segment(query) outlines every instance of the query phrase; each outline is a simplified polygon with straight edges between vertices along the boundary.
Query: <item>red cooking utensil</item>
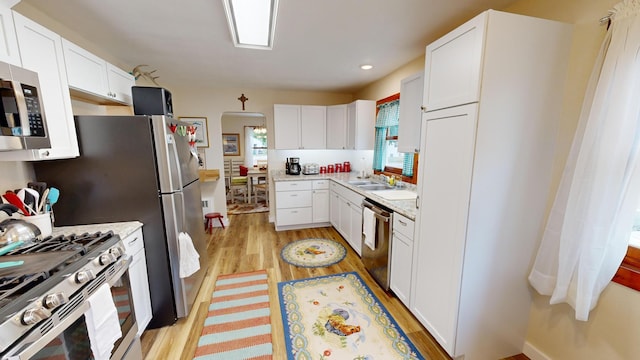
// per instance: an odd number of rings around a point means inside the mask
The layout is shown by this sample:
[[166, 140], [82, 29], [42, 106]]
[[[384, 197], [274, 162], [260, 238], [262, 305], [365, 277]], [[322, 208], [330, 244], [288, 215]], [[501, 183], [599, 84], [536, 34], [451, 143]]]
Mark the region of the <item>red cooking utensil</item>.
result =
[[11, 204], [17, 207], [25, 216], [29, 216], [30, 212], [25, 208], [24, 204], [20, 199], [15, 193], [11, 191], [7, 191], [4, 196], [5, 199]]

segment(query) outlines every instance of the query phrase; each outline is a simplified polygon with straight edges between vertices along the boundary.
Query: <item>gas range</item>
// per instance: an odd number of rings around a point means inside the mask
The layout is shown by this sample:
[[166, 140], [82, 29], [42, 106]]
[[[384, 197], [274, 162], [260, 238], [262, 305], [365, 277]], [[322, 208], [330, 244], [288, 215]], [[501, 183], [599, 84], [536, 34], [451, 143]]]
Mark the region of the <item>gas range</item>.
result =
[[81, 304], [99, 287], [117, 272], [127, 268], [129, 259], [125, 254], [125, 248], [119, 236], [110, 232], [50, 237], [32, 243], [0, 257], [0, 262], [16, 261], [22, 265], [0, 269], [0, 355], [4, 354], [11, 345], [28, 333], [27, 337], [37, 338], [44, 335], [48, 329], [65, 320], [65, 315]]

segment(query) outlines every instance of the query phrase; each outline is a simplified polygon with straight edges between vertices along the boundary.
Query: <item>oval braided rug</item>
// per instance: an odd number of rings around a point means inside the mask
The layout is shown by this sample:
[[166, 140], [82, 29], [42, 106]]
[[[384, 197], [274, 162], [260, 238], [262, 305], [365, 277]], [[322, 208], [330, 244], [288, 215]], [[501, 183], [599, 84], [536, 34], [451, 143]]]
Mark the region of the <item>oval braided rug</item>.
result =
[[288, 263], [300, 267], [326, 267], [342, 261], [346, 255], [346, 250], [343, 245], [333, 240], [321, 238], [307, 238], [309, 239], [298, 240], [288, 244], [281, 250], [281, 258]]

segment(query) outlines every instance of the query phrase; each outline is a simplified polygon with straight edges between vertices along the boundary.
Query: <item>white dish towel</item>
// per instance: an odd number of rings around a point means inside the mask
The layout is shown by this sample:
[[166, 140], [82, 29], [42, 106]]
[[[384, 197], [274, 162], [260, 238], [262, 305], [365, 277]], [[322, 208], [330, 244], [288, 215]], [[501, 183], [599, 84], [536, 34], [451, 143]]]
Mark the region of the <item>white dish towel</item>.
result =
[[91, 308], [85, 312], [85, 316], [87, 328], [93, 354], [96, 360], [108, 360], [115, 343], [122, 335], [120, 324], [118, 318], [117, 308], [114, 303], [109, 284], [105, 283], [99, 287], [97, 291], [89, 297], [88, 301]]
[[199, 254], [195, 248], [192, 240], [190, 236], [185, 232], [181, 232], [178, 237], [179, 247], [179, 262], [180, 264], [179, 275], [181, 278], [185, 278], [191, 275], [200, 269]]
[[372, 210], [366, 207], [363, 207], [363, 230], [364, 244], [368, 246], [371, 250], [375, 250], [376, 246], [375, 231], [375, 225], [376, 221], [374, 213]]

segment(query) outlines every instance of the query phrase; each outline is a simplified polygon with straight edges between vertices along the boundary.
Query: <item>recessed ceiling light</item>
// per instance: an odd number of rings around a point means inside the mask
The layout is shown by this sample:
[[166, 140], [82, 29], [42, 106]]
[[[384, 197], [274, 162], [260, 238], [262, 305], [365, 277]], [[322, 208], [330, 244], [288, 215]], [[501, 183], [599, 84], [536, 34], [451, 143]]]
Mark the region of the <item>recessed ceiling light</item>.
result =
[[224, 0], [223, 2], [229, 25], [232, 38], [235, 46], [258, 49], [272, 49], [275, 29], [278, 0]]
[[373, 68], [373, 66], [368, 64], [363, 64], [365, 65], [361, 65], [360, 68], [364, 70], [369, 70]]

